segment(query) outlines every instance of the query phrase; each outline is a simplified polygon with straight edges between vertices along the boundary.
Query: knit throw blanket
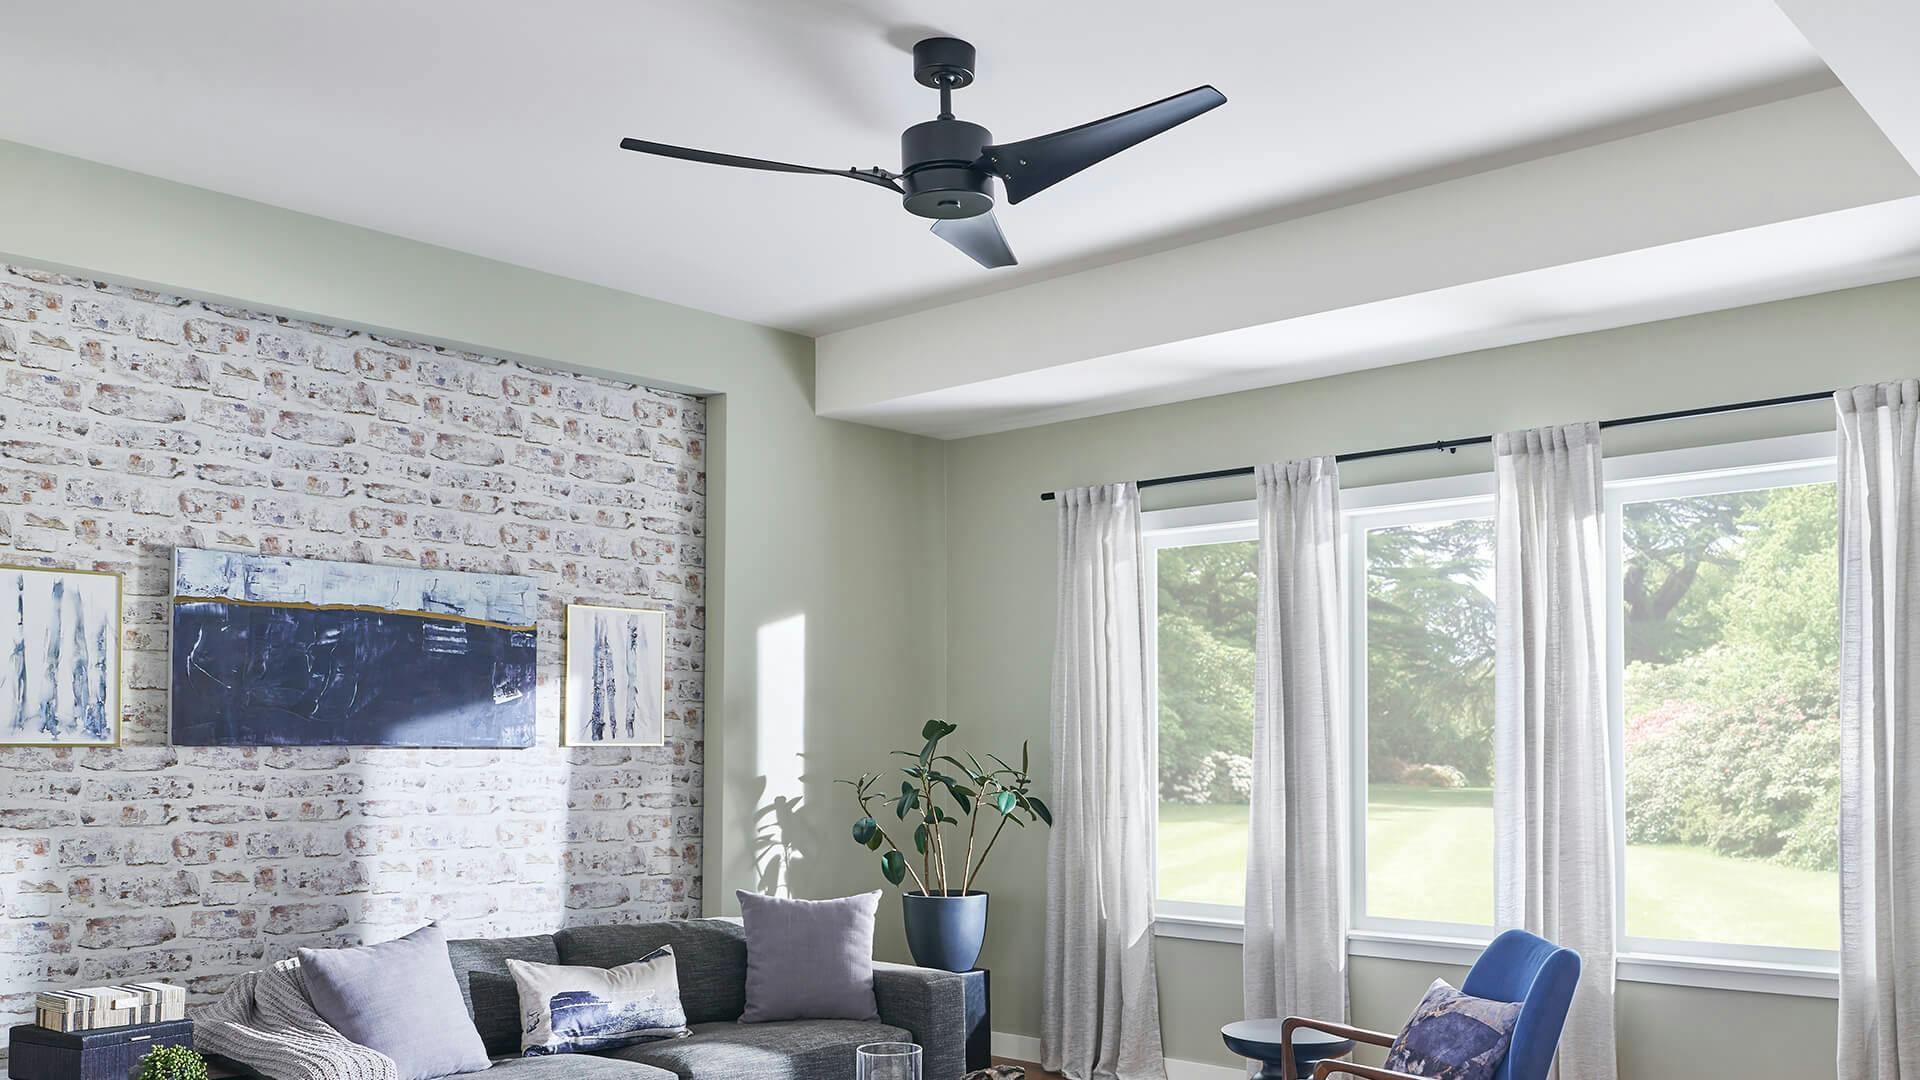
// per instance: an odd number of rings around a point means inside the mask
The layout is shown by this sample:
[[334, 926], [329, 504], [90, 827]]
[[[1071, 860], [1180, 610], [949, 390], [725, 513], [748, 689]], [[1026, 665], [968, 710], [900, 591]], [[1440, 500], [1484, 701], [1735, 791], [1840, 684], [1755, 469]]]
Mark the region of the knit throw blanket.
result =
[[267, 969], [241, 974], [220, 999], [196, 1012], [194, 1035], [196, 1047], [231, 1059], [273, 1080], [399, 1080], [396, 1065], [390, 1057], [346, 1039], [314, 1011], [297, 958], [287, 959]]

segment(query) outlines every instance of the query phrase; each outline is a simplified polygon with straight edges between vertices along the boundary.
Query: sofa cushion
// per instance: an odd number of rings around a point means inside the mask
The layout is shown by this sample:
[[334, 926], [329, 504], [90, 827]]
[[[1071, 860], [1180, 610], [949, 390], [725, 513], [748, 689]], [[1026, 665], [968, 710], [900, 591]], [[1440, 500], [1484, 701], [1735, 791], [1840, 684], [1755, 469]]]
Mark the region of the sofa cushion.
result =
[[668, 945], [634, 963], [611, 968], [537, 964], [509, 958], [508, 963], [520, 992], [524, 1055], [585, 1052], [662, 1039], [686, 1037], [688, 1032], [679, 994], [673, 951]]
[[878, 1013], [873, 986], [873, 946], [875, 917], [882, 894], [879, 890], [824, 901], [771, 896], [736, 890], [747, 940], [748, 965], [744, 1022], [764, 1022], [797, 1019], [825, 1019], [878, 1020]]
[[403, 937], [373, 945], [322, 949], [298, 948], [300, 972], [314, 1011], [343, 1037], [392, 1058], [401, 1080], [426, 1080], [489, 1068], [484, 1044], [471, 1022], [462, 1025], [455, 1007], [463, 1002], [452, 971], [444, 931], [431, 923]]
[[509, 1057], [497, 1059], [485, 1075], [490, 1080], [674, 1080], [674, 1074], [667, 1070], [634, 1061], [584, 1054], [564, 1054], [532, 1057]]
[[684, 1039], [636, 1045], [606, 1052], [606, 1056], [666, 1068], [682, 1080], [846, 1080], [855, 1074], [856, 1047], [872, 1042], [912, 1041], [908, 1031], [875, 1022], [839, 1020], [807, 1020], [756, 1023], [718, 1022], [692, 1025], [692, 1034]]
[[747, 963], [744, 929], [736, 922], [716, 919], [673, 920], [637, 925], [582, 926], [559, 930], [554, 936], [559, 963], [574, 966], [614, 967], [638, 961], [663, 945], [673, 946], [681, 991], [681, 1003], [690, 1024], [737, 1020], [743, 1011]]
[[522, 937], [461, 939], [447, 941], [449, 957], [457, 982], [489, 1056], [518, 1054], [521, 1049], [520, 1007], [517, 987], [505, 962], [510, 958], [536, 963], [555, 964], [560, 962], [554, 936], [545, 934]]

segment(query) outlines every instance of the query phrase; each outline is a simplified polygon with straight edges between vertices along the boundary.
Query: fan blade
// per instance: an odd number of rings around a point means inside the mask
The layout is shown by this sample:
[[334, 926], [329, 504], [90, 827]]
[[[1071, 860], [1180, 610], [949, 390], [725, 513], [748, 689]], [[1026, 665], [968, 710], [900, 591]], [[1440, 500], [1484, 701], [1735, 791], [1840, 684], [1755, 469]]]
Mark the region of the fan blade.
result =
[[1017, 260], [1008, 245], [994, 215], [990, 212], [971, 217], [936, 220], [931, 228], [932, 232], [961, 251], [985, 268], [998, 268], [1017, 264]]
[[757, 170], [847, 177], [884, 187], [897, 193], [902, 193], [894, 174], [878, 168], [863, 170], [852, 169], [836, 170], [812, 167], [688, 148], [624, 137], [620, 144], [622, 149], [689, 161]]
[[1110, 117], [1022, 141], [984, 147], [975, 167], [1001, 176], [1010, 203], [1018, 203], [1122, 151], [1196, 117], [1226, 102], [1225, 96], [1211, 86], [1204, 86]]

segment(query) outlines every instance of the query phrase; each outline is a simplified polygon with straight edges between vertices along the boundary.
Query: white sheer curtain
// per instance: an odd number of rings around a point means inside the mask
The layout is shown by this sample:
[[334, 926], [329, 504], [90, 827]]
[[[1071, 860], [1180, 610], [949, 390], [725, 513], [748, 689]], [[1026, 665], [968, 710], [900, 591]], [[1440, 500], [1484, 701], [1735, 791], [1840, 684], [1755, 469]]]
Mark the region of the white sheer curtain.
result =
[[1560, 1043], [1557, 1072], [1561, 1080], [1612, 1080], [1616, 1075], [1613, 1004], [1616, 888], [1612, 767], [1603, 647], [1603, 487], [1598, 426], [1592, 423], [1496, 435], [1496, 683], [1495, 722], [1496, 914], [1501, 926], [1523, 928], [1581, 953], [1581, 980]]
[[1916, 428], [1920, 423], [1920, 380], [1841, 390], [1835, 395], [1840, 431], [1838, 501], [1840, 554], [1842, 782], [1840, 818], [1841, 942], [1838, 1072], [1840, 1080], [1915, 1080], [1920, 1077], [1920, 869], [1920, 665], [1920, 548], [1914, 534], [1920, 526], [1920, 492], [1916, 488]]
[[1337, 466], [1331, 456], [1256, 468], [1259, 539], [1252, 790], [1246, 883], [1243, 963], [1245, 1016], [1258, 1017], [1301, 1015], [1338, 1021], [1346, 1019], [1346, 797], [1347, 727], [1344, 618], [1342, 613]]
[[1072, 1080], [1164, 1080], [1153, 955], [1152, 904], [1155, 863], [1153, 840], [1157, 794], [1154, 729], [1147, 710], [1150, 639], [1143, 606], [1145, 570], [1136, 487], [1132, 483], [1058, 492], [1058, 607], [1052, 695], [1052, 799], [1056, 817], [1049, 838], [1041, 1029], [1043, 1066]]

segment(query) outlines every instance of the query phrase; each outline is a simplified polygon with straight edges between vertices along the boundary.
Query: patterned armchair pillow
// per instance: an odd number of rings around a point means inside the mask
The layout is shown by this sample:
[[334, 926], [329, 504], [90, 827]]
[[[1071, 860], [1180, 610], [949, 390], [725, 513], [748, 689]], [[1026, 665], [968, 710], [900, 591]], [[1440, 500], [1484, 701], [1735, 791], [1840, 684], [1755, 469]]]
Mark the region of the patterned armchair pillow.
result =
[[1436, 978], [1403, 1031], [1394, 1040], [1384, 1066], [1388, 1069], [1440, 1080], [1489, 1080], [1505, 1058], [1522, 1005], [1469, 996]]
[[517, 986], [522, 1020], [522, 1051], [524, 1056], [603, 1050], [647, 1041], [683, 1037], [690, 1033], [680, 998], [674, 952], [665, 944], [635, 962], [611, 968], [547, 965], [508, 957], [506, 963]]

